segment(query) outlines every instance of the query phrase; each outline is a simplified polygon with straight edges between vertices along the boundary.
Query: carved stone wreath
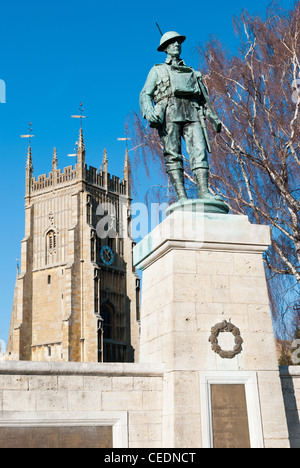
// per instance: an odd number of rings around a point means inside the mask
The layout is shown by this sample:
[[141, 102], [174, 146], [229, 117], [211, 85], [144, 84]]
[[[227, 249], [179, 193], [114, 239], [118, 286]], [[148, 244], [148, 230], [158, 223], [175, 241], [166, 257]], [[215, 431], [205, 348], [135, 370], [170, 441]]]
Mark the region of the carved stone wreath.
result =
[[[233, 359], [237, 355], [242, 352], [242, 348], [243, 340], [240, 333], [239, 329], [231, 323], [224, 320], [223, 322], [215, 325], [211, 330], [211, 335], [209, 339], [211, 343], [212, 350], [218, 354], [221, 358], [226, 359]], [[235, 338], [235, 345], [233, 351], [228, 351], [222, 350], [218, 343], [218, 337], [221, 332], [231, 332]]]

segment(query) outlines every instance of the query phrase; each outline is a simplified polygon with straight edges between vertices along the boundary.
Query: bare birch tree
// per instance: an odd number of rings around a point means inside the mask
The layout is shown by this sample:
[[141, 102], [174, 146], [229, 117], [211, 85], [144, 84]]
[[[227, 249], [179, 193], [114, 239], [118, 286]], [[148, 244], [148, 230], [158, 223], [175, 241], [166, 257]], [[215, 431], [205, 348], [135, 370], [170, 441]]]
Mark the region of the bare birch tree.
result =
[[[234, 18], [234, 28], [240, 39], [239, 53], [234, 55], [228, 52], [217, 39], [212, 39], [199, 49], [200, 67], [216, 109], [223, 123], [223, 132], [213, 138], [210, 165], [210, 187], [213, 192], [222, 196], [235, 214], [246, 214], [251, 222], [271, 225], [272, 245], [265, 256], [266, 270], [270, 281], [270, 294], [274, 315], [284, 316], [287, 307], [290, 312], [299, 300], [300, 288], [300, 129], [299, 121], [300, 101], [300, 1], [297, 0], [293, 10], [284, 13], [275, 3], [270, 5], [265, 19], [257, 16], [251, 17], [245, 10], [239, 18]], [[134, 145], [141, 145], [135, 156], [135, 161], [142, 161], [148, 172], [152, 161], [158, 163], [162, 171], [164, 167], [161, 143], [155, 130], [150, 129], [139, 115], [135, 113], [133, 131]], [[286, 304], [279, 303], [275, 288], [286, 284]], [[185, 174], [192, 187], [193, 183], [192, 176], [187, 169]]]

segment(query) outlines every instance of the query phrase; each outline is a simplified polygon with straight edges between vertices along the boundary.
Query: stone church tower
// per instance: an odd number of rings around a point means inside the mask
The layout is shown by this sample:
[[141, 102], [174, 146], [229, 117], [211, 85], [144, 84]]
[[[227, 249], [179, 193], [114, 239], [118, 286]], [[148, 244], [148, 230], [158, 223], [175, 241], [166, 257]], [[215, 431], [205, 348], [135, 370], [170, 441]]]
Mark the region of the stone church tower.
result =
[[[25, 235], [21, 247], [21, 271], [17, 278], [7, 350], [9, 359], [36, 361], [115, 362], [132, 362], [138, 360], [139, 340], [139, 303], [140, 283], [132, 263], [132, 252], [133, 242], [130, 236], [130, 216], [131, 196], [128, 152], [126, 151], [123, 181], [109, 174], [106, 151], [104, 152], [103, 167], [99, 170], [86, 165], [83, 132], [81, 127], [79, 137], [76, 166], [66, 167], [62, 172], [57, 166], [57, 154], [54, 148], [51, 173], [40, 175], [37, 179], [33, 177], [32, 150], [29, 144], [26, 168], [25, 221]], [[99, 237], [97, 227], [102, 218], [114, 211], [115, 225], [114, 235], [104, 238]]]

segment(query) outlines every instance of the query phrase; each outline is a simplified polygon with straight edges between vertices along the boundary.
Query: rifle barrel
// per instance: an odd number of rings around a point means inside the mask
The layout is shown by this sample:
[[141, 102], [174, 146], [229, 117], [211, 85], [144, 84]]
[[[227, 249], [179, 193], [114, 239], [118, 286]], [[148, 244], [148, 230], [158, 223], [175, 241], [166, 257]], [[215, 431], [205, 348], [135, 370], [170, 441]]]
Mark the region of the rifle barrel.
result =
[[163, 34], [157, 22], [156, 21], [156, 25], [161, 35], [162, 37], [163, 35]]

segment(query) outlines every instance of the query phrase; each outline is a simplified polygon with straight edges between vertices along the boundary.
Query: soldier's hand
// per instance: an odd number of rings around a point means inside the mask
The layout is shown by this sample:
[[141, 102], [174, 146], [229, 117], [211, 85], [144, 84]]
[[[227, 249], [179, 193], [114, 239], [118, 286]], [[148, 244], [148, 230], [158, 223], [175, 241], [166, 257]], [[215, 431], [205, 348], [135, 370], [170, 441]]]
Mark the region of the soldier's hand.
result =
[[146, 119], [150, 122], [148, 123], [160, 123], [160, 121], [159, 117], [155, 112], [154, 108], [150, 108], [146, 115]]

